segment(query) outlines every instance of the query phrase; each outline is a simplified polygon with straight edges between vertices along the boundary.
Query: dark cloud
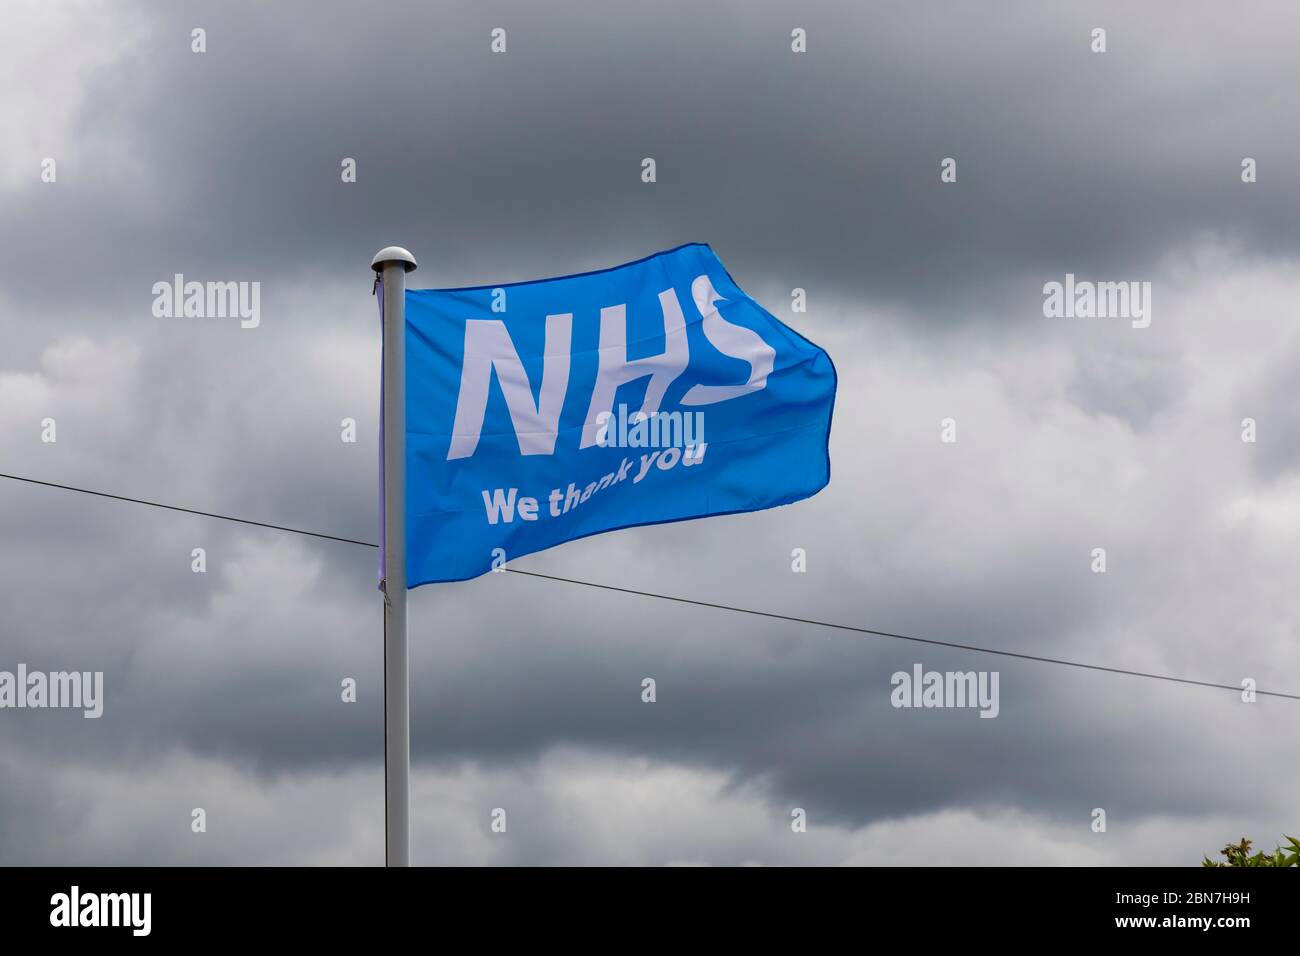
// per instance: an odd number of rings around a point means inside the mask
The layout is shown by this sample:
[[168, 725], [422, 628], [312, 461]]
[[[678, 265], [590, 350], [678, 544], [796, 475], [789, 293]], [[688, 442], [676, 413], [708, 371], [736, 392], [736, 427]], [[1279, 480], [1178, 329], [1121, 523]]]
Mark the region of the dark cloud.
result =
[[[1284, 77], [1299, 29], [1285, 5], [1256, 5], [1248, 16], [1210, 4], [1181, 4], [1175, 17], [1159, 6], [1095, 5], [1078, 10], [1027, 3], [984, 5], [747, 5], [704, 12], [682, 2], [594, 14], [586, 7], [385, 5], [382, 17], [366, 9], [244, 3], [145, 7], [148, 24], [129, 59], [97, 74], [76, 117], [82, 148], [59, 190], [25, 189], [10, 214], [25, 243], [1, 264], [8, 283], [25, 292], [73, 262], [86, 279], [59, 295], [138, 313], [147, 287], [160, 273], [200, 270], [279, 281], [296, 277], [362, 275], [372, 249], [396, 238], [418, 252], [428, 284], [493, 281], [581, 269], [694, 239], [710, 240], [739, 271], [913, 308], [927, 322], [968, 319], [997, 303], [1034, 301], [1043, 279], [1065, 271], [1148, 274], [1164, 252], [1198, 230], [1228, 231], [1259, 252], [1292, 254], [1300, 191], [1285, 167], [1300, 145]], [[1238, 179], [1243, 155], [1259, 159], [1261, 182], [1248, 189]], [[959, 183], [937, 188], [939, 160], [958, 159]], [[337, 173], [343, 156], [359, 160], [359, 183], [344, 188]], [[788, 50], [791, 27], [808, 29], [810, 53], [797, 57]], [[637, 176], [644, 155], [657, 158], [660, 182], [648, 187]], [[487, 45], [494, 25], [508, 30], [509, 53], [494, 56]], [[1110, 52], [1090, 53], [1089, 32], [1107, 28]], [[208, 53], [190, 53], [189, 30], [207, 29]]]
[[[62, 141], [58, 184], [0, 181], [7, 237], [0, 268], [0, 424], [6, 471], [373, 541], [379, 344], [367, 262], [377, 247], [400, 241], [419, 256], [418, 286], [505, 281], [608, 265], [689, 240], [709, 240], [748, 291], [783, 316], [792, 286], [808, 288], [810, 311], [793, 321], [834, 355], [840, 375], [831, 486], [814, 500], [768, 513], [602, 535], [519, 563], [555, 574], [1006, 650], [1293, 692], [1295, 618], [1284, 582], [1294, 577], [1294, 294], [1297, 128], [1290, 91], [1298, 20], [1286, 5], [993, 5], [667, 4], [612, 10], [581, 5], [276, 4], [128, 6], [66, 38], [33, 6], [27, 38], [61, 50], [47, 120], [22, 120], [19, 142]], [[1000, 837], [1030, 830], [1061, 859], [1191, 862], [1236, 830], [1172, 856], [1163, 826], [1198, 842], [1212, 823], [1282, 832], [1292, 779], [1274, 793], [1239, 782], [1288, 751], [1293, 704], [918, 645], [504, 575], [412, 594], [417, 857], [442, 862], [828, 862], [907, 858], [879, 827], [902, 820], [915, 846], [1020, 860]], [[0, 487], [0, 664], [105, 670], [110, 701], [101, 722], [48, 713], [0, 713], [0, 858], [7, 862], [378, 862], [381, 644], [373, 551], [21, 485]], [[1155, 283], [1154, 325], [1044, 319], [1041, 284], [1064, 274]], [[1002, 715], [894, 710], [889, 675], [921, 661], [927, 668], [1001, 670]], [[262, 326], [151, 318], [151, 285], [173, 275], [263, 282]], [[1131, 849], [1078, 847], [1096, 805], [1130, 828]], [[789, 848], [789, 807], [805, 806], [829, 835]], [[220, 822], [207, 842], [187, 843], [189, 808], [208, 803]], [[20, 117], [37, 116], [38, 83], [0, 93]], [[512, 840], [493, 843], [485, 813], [511, 806]], [[960, 442], [939, 444], [938, 422], [956, 416]], [[1237, 439], [1245, 415], [1261, 422], [1256, 447]], [[1241, 157], [1259, 159], [1260, 183], [1240, 183]], [[1087, 51], [1092, 27], [1107, 28], [1110, 53]], [[958, 158], [958, 183], [937, 182], [944, 156]], [[789, 53], [794, 26], [808, 29], [809, 54]], [[60, 422], [56, 446], [38, 441], [45, 415]], [[359, 183], [339, 182], [341, 158], [358, 159]], [[508, 29], [508, 54], [488, 52], [494, 26]], [[790, 573], [791, 548], [808, 550], [809, 573]], [[1109, 549], [1107, 576], [1088, 570], [1096, 546]], [[208, 53], [189, 52], [192, 27], [207, 28]], [[339, 442], [342, 418], [356, 418], [361, 441]], [[639, 182], [642, 157], [658, 160], [658, 183]], [[346, 676], [360, 683], [356, 706], [338, 700]], [[208, 550], [208, 574], [190, 572], [192, 548]], [[658, 703], [640, 703], [644, 676], [658, 680]]]

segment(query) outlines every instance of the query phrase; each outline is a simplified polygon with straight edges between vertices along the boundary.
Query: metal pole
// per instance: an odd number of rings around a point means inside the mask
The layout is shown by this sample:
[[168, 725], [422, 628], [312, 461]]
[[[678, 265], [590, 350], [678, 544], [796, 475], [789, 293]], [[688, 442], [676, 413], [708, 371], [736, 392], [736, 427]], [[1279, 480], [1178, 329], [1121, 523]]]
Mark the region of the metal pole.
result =
[[383, 428], [384, 630], [385, 798], [386, 866], [410, 866], [410, 824], [409, 801], [410, 745], [405, 508], [405, 319], [404, 314], [405, 274], [417, 268], [415, 258], [404, 248], [389, 246], [376, 253], [371, 268], [381, 274], [383, 286]]

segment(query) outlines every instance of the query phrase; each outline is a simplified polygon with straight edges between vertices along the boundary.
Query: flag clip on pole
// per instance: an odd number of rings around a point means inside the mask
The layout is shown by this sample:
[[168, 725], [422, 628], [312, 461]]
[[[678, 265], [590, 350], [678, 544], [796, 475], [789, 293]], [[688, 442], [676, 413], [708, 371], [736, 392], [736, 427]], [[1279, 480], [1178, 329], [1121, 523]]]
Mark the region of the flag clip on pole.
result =
[[409, 778], [410, 774], [409, 664], [407, 619], [405, 411], [405, 274], [418, 267], [413, 255], [403, 247], [389, 246], [376, 253], [371, 266], [382, 282], [383, 298], [382, 347], [382, 493], [384, 628], [385, 845], [386, 866], [410, 866]]

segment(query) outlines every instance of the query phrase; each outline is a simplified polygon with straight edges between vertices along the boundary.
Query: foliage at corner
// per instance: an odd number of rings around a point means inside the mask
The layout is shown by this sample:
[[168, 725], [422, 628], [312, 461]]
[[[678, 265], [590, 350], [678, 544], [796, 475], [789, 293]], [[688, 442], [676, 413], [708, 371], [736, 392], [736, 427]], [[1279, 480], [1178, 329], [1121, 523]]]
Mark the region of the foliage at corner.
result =
[[1226, 862], [1214, 861], [1207, 857], [1203, 861], [1203, 867], [1300, 867], [1300, 841], [1293, 837], [1285, 836], [1290, 845], [1278, 848], [1271, 855], [1260, 851], [1251, 856], [1252, 841], [1243, 838], [1239, 844], [1229, 844], [1220, 851]]

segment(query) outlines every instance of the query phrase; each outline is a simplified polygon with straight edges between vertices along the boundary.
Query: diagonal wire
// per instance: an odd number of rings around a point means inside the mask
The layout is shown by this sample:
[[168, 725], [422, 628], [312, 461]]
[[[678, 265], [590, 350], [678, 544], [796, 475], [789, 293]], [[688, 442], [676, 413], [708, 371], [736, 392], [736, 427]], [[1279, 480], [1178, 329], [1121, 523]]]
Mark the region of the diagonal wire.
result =
[[[506, 567], [507, 572], [529, 577], [775, 620], [832, 629], [864, 635], [1093, 671], [1238, 692], [1242, 690], [1240, 686], [1133, 670], [922, 637], [682, 597]], [[376, 543], [167, 504], [20, 476], [0, 473], [0, 478], [115, 500], [338, 542], [373, 548], [379, 547]], [[1300, 701], [1300, 694], [1296, 694], [1256, 689], [1256, 695]]]
[[[506, 567], [505, 570], [518, 574], [560, 582], [576, 584], [613, 591], [788, 622], [811, 625], [879, 637], [1070, 667], [1213, 688], [1241, 691], [1241, 686], [1171, 676], [978, 646], [915, 636], [801, 617], [650, 592], [617, 586], [584, 581]], [[1257, 690], [1255, 694], [1300, 700], [1300, 695]]]
[[183, 513], [196, 515], [323, 539], [364, 546], [378, 548], [377, 544], [370, 542], [285, 526], [210, 512], [170, 505], [148, 500], [130, 497], [8, 474], [0, 473], [1, 478], [132, 503]]

